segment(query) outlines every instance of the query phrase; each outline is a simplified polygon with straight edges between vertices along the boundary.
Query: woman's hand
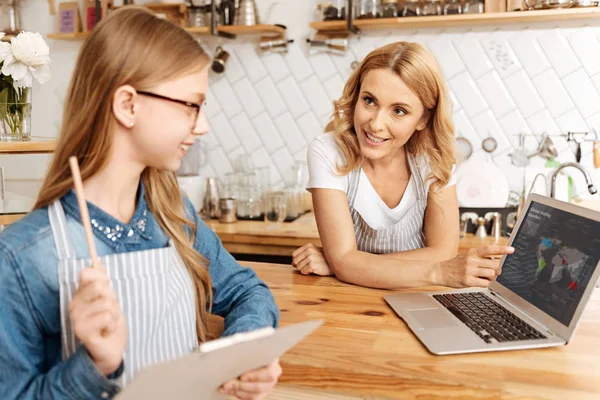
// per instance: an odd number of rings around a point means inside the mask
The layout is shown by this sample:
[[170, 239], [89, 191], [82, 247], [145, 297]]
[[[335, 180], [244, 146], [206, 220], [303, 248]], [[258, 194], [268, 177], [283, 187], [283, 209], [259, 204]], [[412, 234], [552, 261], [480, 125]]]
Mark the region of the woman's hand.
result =
[[279, 363], [279, 358], [267, 366], [243, 374], [239, 379], [226, 382], [220, 387], [219, 391], [224, 394], [232, 395], [241, 400], [260, 400], [265, 398], [274, 388], [282, 372], [282, 369]]
[[69, 305], [69, 311], [75, 335], [85, 347], [99, 371], [106, 376], [116, 371], [122, 362], [127, 340], [127, 331], [126, 322], [115, 293], [111, 288], [109, 280], [103, 265], [98, 263], [98, 267], [83, 269], [80, 273], [78, 289]]
[[495, 279], [501, 272], [499, 260], [493, 260], [489, 257], [513, 253], [515, 249], [509, 246], [490, 245], [482, 247], [471, 249], [458, 255], [452, 260], [445, 261], [438, 263], [433, 281], [437, 284], [456, 288], [477, 286], [482, 287], [488, 287], [491, 281]]
[[335, 275], [327, 261], [323, 249], [312, 244], [308, 244], [295, 250], [292, 254], [292, 265], [304, 275], [314, 274], [324, 276]]

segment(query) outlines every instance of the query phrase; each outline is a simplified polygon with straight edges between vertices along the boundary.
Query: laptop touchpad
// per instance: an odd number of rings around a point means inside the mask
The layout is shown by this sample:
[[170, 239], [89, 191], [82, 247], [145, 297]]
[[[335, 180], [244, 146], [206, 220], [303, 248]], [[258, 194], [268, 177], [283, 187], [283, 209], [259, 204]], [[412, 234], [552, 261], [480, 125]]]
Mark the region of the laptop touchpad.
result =
[[409, 310], [408, 313], [417, 324], [417, 327], [424, 329], [439, 328], [452, 327], [458, 325], [456, 321], [448, 314], [448, 312], [442, 309], [437, 308], [435, 309]]

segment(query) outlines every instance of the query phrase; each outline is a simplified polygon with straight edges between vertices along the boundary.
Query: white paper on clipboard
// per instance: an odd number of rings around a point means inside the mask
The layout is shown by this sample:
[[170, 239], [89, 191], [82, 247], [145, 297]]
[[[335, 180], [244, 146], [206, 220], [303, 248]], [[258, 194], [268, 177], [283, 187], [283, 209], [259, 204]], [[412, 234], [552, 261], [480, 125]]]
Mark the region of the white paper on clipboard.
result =
[[126, 386], [116, 398], [120, 400], [132, 400], [147, 399], [210, 400], [227, 399], [216, 390], [225, 382], [238, 377], [244, 373], [267, 365], [285, 353], [322, 324], [324, 320], [314, 320], [286, 326], [275, 330], [260, 330], [238, 335], [234, 337], [219, 339], [207, 343], [197, 351], [179, 359], [151, 366], [140, 372], [130, 384]]

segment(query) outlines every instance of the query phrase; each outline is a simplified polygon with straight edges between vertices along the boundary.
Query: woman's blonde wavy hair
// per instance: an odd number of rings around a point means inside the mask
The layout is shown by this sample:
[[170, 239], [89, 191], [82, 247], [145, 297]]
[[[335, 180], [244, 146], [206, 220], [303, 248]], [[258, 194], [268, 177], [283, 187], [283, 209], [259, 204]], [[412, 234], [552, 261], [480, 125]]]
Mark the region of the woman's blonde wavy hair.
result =
[[[126, 6], [116, 11], [99, 23], [82, 45], [68, 90], [58, 145], [34, 208], [45, 207], [66, 194], [74, 186], [67, 159], [74, 155], [78, 159], [83, 181], [106, 167], [113, 142], [113, 132], [117, 123], [112, 112], [112, 98], [117, 89], [124, 85], [130, 85], [139, 90], [149, 89], [159, 84], [202, 70], [209, 63], [209, 58], [200, 45], [184, 29], [156, 16], [145, 8], [137, 6]], [[195, 284], [196, 292], [197, 335], [200, 342], [207, 339], [208, 313], [212, 303], [212, 287], [207, 260], [193, 249], [194, 237], [186, 234], [186, 225], [192, 229], [196, 226], [186, 217], [183, 201], [174, 172], [147, 167], [143, 172], [141, 178], [145, 188], [145, 198], [149, 208], [162, 228], [173, 241]]]
[[345, 175], [360, 166], [363, 160], [354, 126], [354, 111], [359, 98], [362, 83], [369, 71], [380, 69], [392, 70], [418, 97], [424, 106], [427, 123], [423, 130], [414, 133], [405, 145], [408, 152], [415, 155], [426, 154], [429, 158], [431, 173], [426, 179], [431, 180], [430, 193], [435, 200], [437, 191], [446, 186], [451, 177], [453, 167], [457, 161], [457, 155], [454, 137], [454, 126], [451, 116], [452, 107], [447, 88], [438, 64], [433, 55], [420, 44], [411, 42], [397, 42], [377, 49], [368, 54], [347, 81], [340, 99], [334, 102], [334, 112], [326, 128], [326, 132], [332, 132], [345, 160], [345, 164], [337, 166], [338, 174]]

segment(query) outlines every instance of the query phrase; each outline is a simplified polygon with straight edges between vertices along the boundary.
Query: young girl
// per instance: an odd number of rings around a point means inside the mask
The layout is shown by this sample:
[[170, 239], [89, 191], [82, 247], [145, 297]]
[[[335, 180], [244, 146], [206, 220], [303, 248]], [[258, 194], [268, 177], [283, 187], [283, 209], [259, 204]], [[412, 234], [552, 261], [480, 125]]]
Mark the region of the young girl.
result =
[[439, 68], [433, 56], [418, 43], [397, 42], [375, 50], [368, 55], [346, 83], [341, 100], [334, 102], [334, 112], [326, 133], [316, 137], [308, 150], [309, 182], [307, 187], [312, 193], [315, 214], [323, 249], [308, 244], [293, 253], [293, 265], [304, 274], [334, 275], [346, 282], [378, 288], [395, 288], [430, 285], [463, 286], [486, 286], [499, 272], [497, 262], [481, 258], [493, 254], [504, 254], [511, 249], [502, 247], [481, 248], [459, 256], [455, 260], [440, 262], [455, 257], [458, 246], [459, 220], [453, 168], [456, 163], [450, 100]]
[[[240, 267], [224, 249], [217, 237], [199, 218], [189, 200], [182, 199], [174, 174], [196, 136], [206, 134], [209, 128], [202, 108], [207, 90], [209, 58], [195, 40], [182, 29], [141, 8], [128, 5], [101, 21], [83, 44], [69, 89], [58, 146], [33, 212], [0, 233], [0, 291], [4, 299], [0, 314], [0, 399], [110, 398], [135, 377], [137, 372], [151, 364], [177, 358], [194, 350], [206, 338], [209, 312], [225, 317], [225, 335], [278, 324], [278, 310], [268, 287], [249, 269]], [[271, 391], [281, 372], [277, 360], [269, 366], [243, 375], [240, 380], [226, 383], [221, 390], [243, 399], [259, 399]], [[90, 261], [68, 162], [72, 154], [78, 158], [101, 268], [88, 268]]]

